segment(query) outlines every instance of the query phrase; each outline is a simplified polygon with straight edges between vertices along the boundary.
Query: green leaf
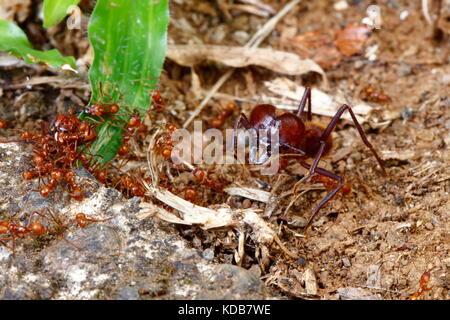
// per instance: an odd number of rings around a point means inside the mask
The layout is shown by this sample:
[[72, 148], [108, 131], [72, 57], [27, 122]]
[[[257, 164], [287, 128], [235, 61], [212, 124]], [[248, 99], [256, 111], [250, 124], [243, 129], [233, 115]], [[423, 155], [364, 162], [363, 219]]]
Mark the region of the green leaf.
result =
[[15, 24], [6, 20], [0, 19], [0, 51], [6, 51], [18, 57], [22, 57], [27, 63], [35, 63], [42, 62], [48, 64], [53, 67], [58, 68], [66, 64], [67, 64], [74, 68], [76, 67], [75, 59], [72, 57], [64, 57], [55, 49], [47, 51], [41, 51], [33, 49], [30, 44], [25, 33]]
[[[169, 20], [168, 0], [98, 0], [90, 21], [88, 32], [90, 41], [94, 51], [94, 59], [89, 74], [92, 91], [91, 103], [98, 102], [114, 102], [122, 106], [128, 106], [142, 115], [150, 108], [150, 91], [157, 87], [166, 52], [167, 36], [167, 28]], [[114, 124], [106, 123], [101, 127], [96, 141], [91, 148], [90, 152], [101, 157], [101, 163], [106, 163], [112, 159], [120, 146], [123, 133], [123, 121], [119, 121]], [[129, 113], [121, 116], [126, 121], [129, 117]]]
[[44, 21], [44, 27], [48, 28], [57, 24], [63, 20], [68, 13], [68, 9], [72, 6], [77, 5], [81, 0], [45, 0], [43, 5]]

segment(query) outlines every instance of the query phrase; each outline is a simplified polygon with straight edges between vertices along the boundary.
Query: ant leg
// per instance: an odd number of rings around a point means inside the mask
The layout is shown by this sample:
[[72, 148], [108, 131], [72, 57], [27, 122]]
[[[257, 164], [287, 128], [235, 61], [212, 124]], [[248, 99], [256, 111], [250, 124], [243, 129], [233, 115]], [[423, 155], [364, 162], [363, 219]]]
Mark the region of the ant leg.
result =
[[6, 248], [10, 250], [10, 248], [5, 244], [7, 243], [5, 243], [1, 240], [0, 239], [0, 244]]
[[4, 246], [6, 248], [11, 251], [13, 251], [13, 248], [9, 247], [11, 246], [8, 246], [6, 242], [11, 240], [14, 238], [10, 237], [5, 237], [7, 238], [3, 238], [0, 240], [0, 244]]
[[305, 154], [306, 153], [302, 150], [294, 147], [288, 143], [282, 143], [281, 142], [280, 147], [285, 147], [294, 151], [299, 154], [294, 155], [296, 156], [304, 156]]
[[235, 132], [238, 128], [243, 127], [248, 130], [248, 129], [252, 128], [252, 127], [248, 119], [245, 115], [246, 114], [241, 113], [240, 117], [237, 120], [234, 127]]
[[63, 232], [67, 230], [74, 223], [70, 223], [66, 225], [65, 225], [61, 222], [59, 218], [57, 218], [49, 208], [45, 208], [42, 210], [47, 210], [50, 215], [51, 219], [47, 217], [41, 213], [35, 212], [42, 217], [54, 222], [57, 226], [53, 231], [65, 241], [70, 245], [77, 249], [77, 250], [81, 251], [81, 248], [76, 245], [65, 237], [64, 238]]
[[319, 171], [318, 165], [319, 163], [326, 145], [325, 141], [321, 140], [319, 149], [316, 155], [312, 164], [313, 165], [309, 165], [305, 163], [301, 162], [302, 165], [308, 169], [309, 169], [308, 173], [301, 179], [296, 183], [296, 186], [302, 183], [308, 179], [315, 173]]
[[363, 129], [359, 123], [353, 111], [348, 105], [344, 104], [339, 109], [334, 116], [323, 133], [320, 139], [322, 141], [326, 141], [326, 140], [336, 126], [338, 121], [346, 110], [348, 110], [357, 129], [364, 143], [371, 151], [375, 157], [378, 163], [381, 168], [384, 175], [386, 175], [386, 172], [383, 163], [381, 159], [372, 145], [368, 140], [366, 135]]
[[101, 80], [100, 82], [99, 80], [98, 84], [100, 96], [100, 101], [103, 101], [103, 93], [104, 95], [103, 88]]
[[247, 130], [251, 129], [252, 127], [248, 119], [245, 115], [246, 114], [241, 113], [241, 114], [237, 120], [236, 119], [235, 125], [233, 130], [232, 141], [231, 149], [233, 150], [235, 149], [236, 137], [236, 133], [239, 128], [243, 127]]
[[299, 104], [298, 111], [297, 109], [296, 115], [300, 117], [302, 116], [307, 102], [308, 102], [308, 112], [307, 117], [308, 121], [311, 121], [312, 119], [311, 99], [311, 88], [307, 87], [306, 87], [301, 100]]
[[[310, 217], [307, 222], [306, 226], [304, 227], [304, 231], [306, 231], [311, 224], [314, 218], [323, 206], [331, 200], [344, 186], [344, 179], [341, 177], [337, 175], [322, 168], [317, 168], [316, 167], [315, 172], [321, 175], [328, 177], [338, 182], [338, 186], [334, 189], [323, 199], [321, 201], [313, 211], [312, 215]], [[307, 169], [310, 169], [312, 166], [300, 160], [300, 164]]]

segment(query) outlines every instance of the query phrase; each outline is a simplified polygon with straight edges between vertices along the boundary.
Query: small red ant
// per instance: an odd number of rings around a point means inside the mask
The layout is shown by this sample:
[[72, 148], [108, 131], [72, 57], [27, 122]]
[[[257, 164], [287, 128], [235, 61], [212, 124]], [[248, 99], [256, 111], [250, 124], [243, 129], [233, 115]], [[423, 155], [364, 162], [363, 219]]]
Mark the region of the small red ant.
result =
[[[94, 102], [94, 103], [85, 108], [84, 111], [87, 114], [101, 118], [109, 114], [115, 114], [119, 112], [120, 111], [120, 107], [116, 103], [102, 102]], [[109, 101], [113, 100], [113, 98], [103, 90], [102, 82], [98, 82], [98, 88], [100, 95], [100, 100], [104, 100], [104, 96], [106, 96], [105, 100]], [[122, 94], [119, 95], [122, 96]]]
[[424, 294], [426, 291], [430, 291], [433, 288], [429, 287], [428, 288], [428, 284], [431, 279], [431, 270], [427, 271], [425, 271], [420, 278], [419, 287], [418, 291], [409, 297], [409, 299], [413, 300], [417, 300], [421, 298]]
[[204, 170], [200, 168], [197, 168], [192, 171], [192, 173], [196, 180], [202, 184], [211, 188], [219, 192], [222, 192], [224, 187], [222, 183], [214, 179], [207, 175], [207, 174]]
[[145, 194], [145, 189], [142, 183], [137, 180], [139, 179], [134, 178], [129, 175], [124, 175], [126, 176], [121, 177], [118, 183], [120, 188], [128, 193], [130, 193], [134, 196], [143, 197]]
[[377, 92], [374, 88], [370, 87], [365, 87], [367, 88], [362, 89], [360, 94], [363, 101], [369, 101], [381, 103], [388, 103], [392, 101], [392, 99], [387, 95], [381, 92]]
[[226, 107], [222, 110], [218, 116], [214, 117], [211, 121], [211, 127], [215, 128], [219, 128], [224, 124], [226, 120], [237, 108], [236, 104], [232, 103], [228, 103]]
[[1, 119], [0, 120], [0, 129], [5, 129], [7, 128], [7, 124], [5, 120]]
[[195, 203], [196, 202], [198, 197], [198, 193], [191, 187], [186, 187], [184, 190], [184, 199], [191, 202]]
[[101, 117], [102, 117], [108, 114], [114, 114], [118, 113], [120, 108], [117, 104], [113, 103], [112, 104], [104, 103], [96, 103], [84, 109], [84, 112], [94, 116]]
[[[4, 235], [9, 234], [9, 236], [4, 237], [0, 239], [0, 243], [8, 249], [14, 252], [15, 248], [15, 240], [18, 238], [23, 238], [28, 235], [33, 236], [41, 236], [47, 231], [44, 225], [38, 221], [31, 222], [31, 219], [27, 226], [20, 225], [22, 224], [6, 221], [0, 221], [0, 235]], [[8, 241], [12, 241], [12, 246], [10, 247], [6, 244]]]
[[159, 90], [153, 90], [150, 92], [153, 103], [153, 111], [158, 112], [163, 112], [165, 109], [165, 105], [164, 101], [163, 101]]
[[171, 157], [173, 148], [173, 141], [172, 137], [173, 133], [177, 130], [176, 126], [172, 124], [167, 124], [166, 127], [166, 133], [160, 137], [157, 143], [158, 149], [160, 153], [163, 157], [167, 159]]
[[76, 214], [75, 220], [77, 224], [80, 228], [85, 228], [88, 224], [89, 223], [103, 222], [108, 220], [110, 219], [95, 219], [89, 218], [83, 213], [80, 213]]
[[[251, 112], [249, 119], [242, 113], [236, 122], [234, 130], [236, 132], [238, 128], [243, 127], [247, 130], [253, 129], [258, 130], [263, 129], [272, 131], [277, 130], [279, 137], [279, 145], [280, 153], [286, 155], [294, 153], [300, 164], [310, 171], [301, 179], [304, 181], [316, 173], [336, 181], [337, 185], [318, 205], [313, 211], [305, 227], [307, 229], [320, 209], [345, 187], [344, 179], [333, 173], [318, 166], [321, 158], [330, 152], [332, 145], [331, 133], [335, 128], [339, 120], [345, 111], [349, 112], [359, 134], [364, 143], [371, 151], [382, 170], [383, 174], [386, 174], [382, 160], [368, 140], [352, 109], [346, 103], [340, 107], [326, 128], [312, 122], [311, 97], [311, 88], [306, 88], [296, 113], [290, 113], [284, 112], [269, 104], [256, 105]], [[304, 109], [308, 103], [307, 120], [305, 123], [302, 119], [304, 116]], [[309, 158], [312, 158], [314, 162], [310, 165], [304, 161]]]
[[[41, 122], [41, 128], [42, 132], [39, 134], [33, 134], [27, 131], [23, 132], [20, 140], [6, 141], [9, 142], [24, 142], [33, 144], [33, 154], [31, 157], [32, 168], [23, 171], [22, 176], [25, 180], [30, 180], [35, 178], [39, 178], [39, 192], [42, 197], [46, 197], [50, 195], [62, 181], [66, 182], [70, 189], [72, 198], [80, 201], [83, 197], [83, 193], [75, 182], [73, 168], [78, 166], [78, 161], [85, 157], [83, 150], [96, 139], [96, 133], [95, 126], [70, 115], [59, 114], [50, 125], [45, 122]], [[44, 186], [40, 186], [43, 180], [45, 182]], [[78, 148], [83, 145], [82, 149]]]

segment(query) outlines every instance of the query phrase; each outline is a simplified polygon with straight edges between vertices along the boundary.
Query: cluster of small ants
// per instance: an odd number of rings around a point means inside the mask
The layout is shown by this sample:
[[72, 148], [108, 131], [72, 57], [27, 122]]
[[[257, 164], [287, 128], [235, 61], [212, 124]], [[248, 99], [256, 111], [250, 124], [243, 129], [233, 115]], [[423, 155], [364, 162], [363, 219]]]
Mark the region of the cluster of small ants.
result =
[[[22, 177], [26, 180], [38, 179], [39, 187], [38, 192], [43, 197], [47, 197], [55, 191], [58, 187], [67, 188], [72, 199], [80, 201], [84, 198], [85, 194], [81, 185], [77, 183], [75, 170], [81, 166], [89, 172], [100, 182], [106, 185], [115, 187], [126, 196], [132, 196], [145, 197], [145, 189], [141, 177], [121, 172], [111, 164], [101, 165], [88, 152], [89, 147], [96, 141], [98, 127], [108, 121], [114, 125], [124, 123], [121, 127], [124, 132], [120, 146], [117, 153], [119, 157], [130, 157], [130, 140], [139, 137], [143, 140], [148, 130], [139, 113], [130, 111], [128, 107], [119, 105], [115, 103], [94, 103], [83, 110], [86, 116], [83, 121], [74, 114], [59, 114], [50, 124], [42, 120], [40, 133], [23, 132], [19, 139], [10, 140], [1, 142], [18, 142], [32, 144], [32, 156], [30, 156], [30, 167], [22, 171]], [[41, 222], [30, 219], [30, 223], [26, 227], [20, 223], [5, 220], [0, 222], [0, 244], [12, 249], [7, 242], [27, 236], [40, 236], [53, 231], [45, 227]], [[166, 124], [166, 132], [159, 141], [158, 146], [154, 151], [160, 153], [166, 159], [170, 158], [173, 147], [172, 133], [178, 128], [174, 125]], [[193, 175], [199, 184], [212, 188], [220, 193], [223, 189], [223, 184], [212, 178], [202, 169], [194, 169]], [[60, 226], [56, 229], [66, 229], [69, 225], [76, 224], [80, 227], [84, 227], [89, 222], [99, 222], [104, 220], [90, 219], [80, 212], [70, 224], [65, 226], [52, 215], [52, 220]], [[168, 189], [183, 193], [186, 200], [197, 203], [199, 193], [191, 187], [187, 187], [182, 190], [176, 190], [167, 183]], [[164, 110], [165, 105], [158, 90], [154, 90], [151, 94], [153, 102], [153, 111], [160, 112]], [[216, 122], [223, 122], [231, 111], [225, 109], [223, 114], [219, 115]], [[0, 119], [0, 130], [8, 127], [6, 121]], [[34, 212], [32, 216], [38, 215], [47, 218], [41, 213]], [[121, 120], [128, 115], [128, 121]], [[120, 119], [118, 115], [125, 116]]]
[[[41, 186], [39, 192], [42, 197], [47, 197], [60, 185], [65, 182], [68, 187], [71, 197], [76, 200], [82, 200], [84, 196], [83, 189], [75, 182], [76, 175], [74, 171], [80, 164], [100, 182], [117, 187], [128, 195], [143, 196], [144, 192], [144, 186], [134, 178], [125, 174], [120, 175], [109, 174], [106, 166], [102, 166], [87, 151], [89, 147], [97, 138], [97, 127], [109, 119], [112, 124], [118, 111], [129, 112], [126, 107], [122, 107], [116, 104], [102, 103], [96, 103], [86, 108], [83, 112], [100, 120], [95, 122], [88, 119], [84, 121], [73, 115], [58, 115], [51, 125], [41, 121], [41, 133], [35, 134], [25, 131], [21, 136], [20, 140], [13, 141], [32, 143], [31, 168], [23, 171], [23, 178], [27, 180], [38, 178]], [[147, 132], [147, 126], [142, 123], [140, 115], [136, 112], [131, 112], [129, 119], [123, 127], [124, 132], [121, 145], [117, 155], [124, 156], [130, 154], [129, 140], [136, 135]]]
[[[223, 192], [224, 187], [224, 183], [215, 177], [213, 177], [209, 174], [202, 168], [196, 168], [191, 172], [197, 184], [201, 185], [207, 188], [215, 191], [220, 193]], [[199, 200], [199, 192], [192, 187], [188, 186], [189, 187], [184, 188], [184, 199], [193, 203], [200, 204], [202, 203]]]
[[[47, 197], [60, 185], [68, 187], [69, 193], [74, 200], [81, 200], [85, 197], [81, 186], [77, 184], [74, 169], [81, 165], [95, 177], [101, 183], [117, 188], [128, 196], [144, 197], [145, 189], [140, 178], [129, 174], [117, 174], [117, 170], [111, 170], [111, 164], [101, 165], [87, 151], [89, 147], [97, 138], [97, 127], [108, 121], [114, 125], [123, 121], [118, 119], [117, 114], [125, 115], [128, 113], [129, 118], [121, 128], [124, 130], [121, 143], [117, 153], [119, 157], [130, 157], [130, 140], [139, 136], [143, 138], [148, 131], [148, 127], [143, 122], [139, 113], [130, 111], [127, 106], [120, 106], [114, 103], [94, 103], [83, 110], [87, 116], [92, 117], [96, 121], [89, 121], [90, 119], [81, 120], [73, 114], [57, 115], [55, 120], [51, 124], [41, 121], [41, 133], [33, 134], [27, 131], [23, 132], [20, 138], [9, 142], [24, 142], [32, 144], [31, 168], [24, 170], [22, 175], [25, 180], [39, 179], [39, 192], [42, 197]], [[166, 133], [158, 140], [158, 146], [155, 151], [159, 153], [166, 159], [170, 158], [173, 147], [172, 133], [178, 128], [172, 124], [166, 124]], [[219, 192], [223, 191], [223, 184], [207, 176], [203, 169], [196, 169], [194, 175], [199, 184], [210, 187]], [[150, 93], [153, 101], [153, 110], [158, 113], [165, 109], [165, 105], [158, 90], [154, 90]], [[235, 108], [234, 104], [230, 104], [221, 114], [216, 117], [215, 125], [220, 126]], [[191, 186], [184, 189], [185, 200], [194, 201], [198, 194]], [[6, 122], [2, 120], [0, 124], [0, 128], [6, 128]]]
[[[73, 199], [80, 200], [85, 196], [81, 188], [76, 182], [74, 169], [81, 165], [102, 183], [116, 187], [127, 195], [143, 197], [145, 193], [142, 177], [136, 177], [130, 174], [111, 174], [105, 166], [100, 166], [93, 156], [88, 154], [87, 149], [97, 138], [97, 127], [107, 121], [112, 125], [120, 126], [124, 132], [121, 145], [118, 151], [118, 156], [129, 156], [130, 150], [129, 141], [138, 135], [145, 135], [148, 129], [142, 121], [140, 114], [125, 106], [120, 106], [114, 103], [95, 103], [85, 108], [84, 113], [96, 121], [83, 121], [73, 115], [58, 115], [52, 125], [42, 124], [42, 133], [34, 135], [25, 131], [20, 140], [33, 144], [32, 168], [23, 172], [24, 180], [39, 178], [39, 184], [44, 183], [39, 192], [45, 198], [62, 182], [67, 185]], [[321, 158], [330, 152], [332, 144], [331, 133], [344, 112], [349, 112], [364, 143], [375, 157], [384, 174], [384, 165], [377, 153], [366, 137], [351, 108], [346, 105], [341, 106], [326, 128], [312, 122], [311, 89], [306, 88], [296, 113], [282, 113], [274, 105], [264, 104], [255, 106], [248, 119], [243, 113], [236, 121], [235, 130], [242, 127], [247, 130], [252, 129], [279, 129], [279, 149], [286, 160], [294, 159], [309, 171], [303, 179], [312, 178], [313, 182], [320, 182], [330, 191], [314, 210], [308, 221], [307, 228], [321, 208], [339, 192], [346, 194], [352, 191], [343, 178], [318, 166]], [[163, 135], [158, 140], [154, 151], [166, 159], [170, 158], [174, 145], [172, 137], [177, 127], [171, 124], [167, 124]], [[178, 168], [179, 171], [191, 170], [194, 179], [198, 184], [222, 193], [224, 183], [212, 177], [200, 168]], [[177, 193], [183, 192], [186, 200], [196, 203], [198, 199], [198, 192], [189, 186], [180, 191], [174, 188], [169, 172], [161, 178], [160, 184]], [[211, 127], [220, 128], [226, 120], [237, 108], [235, 104], [229, 103], [211, 122]], [[165, 106], [158, 90], [151, 92], [154, 111], [162, 111]], [[314, 159], [312, 164], [305, 163], [305, 159]], [[368, 96], [374, 92], [365, 92]], [[125, 123], [122, 127], [119, 123]]]
[[[120, 147], [118, 151], [118, 156], [129, 156], [130, 151], [129, 142], [132, 138], [146, 133], [148, 129], [137, 112], [132, 112], [127, 106], [120, 106], [114, 103], [94, 103], [83, 110], [87, 116], [82, 120], [72, 113], [66, 114], [60, 114], [50, 123], [41, 120], [41, 132], [35, 134], [25, 130], [18, 139], [8, 140], [0, 142], [15, 142], [31, 144], [32, 148], [30, 166], [22, 172], [22, 177], [26, 180], [38, 179], [39, 187], [37, 191], [43, 197], [47, 197], [54, 192], [57, 187], [67, 188], [72, 199], [79, 201], [83, 199], [85, 194], [81, 185], [77, 181], [75, 170], [81, 166], [91, 173], [99, 182], [116, 187], [127, 196], [136, 196], [143, 197], [145, 193], [144, 187], [137, 177], [115, 170], [111, 170], [110, 164], [101, 166], [99, 161], [95, 161], [95, 157], [88, 152], [89, 147], [96, 141], [98, 127], [108, 121], [114, 125], [118, 123], [125, 123], [122, 127], [124, 131]], [[54, 233], [54, 229], [46, 228], [41, 222], [31, 219], [27, 226], [12, 220], [0, 221], [0, 244], [13, 250], [14, 244], [11, 248], [7, 242], [27, 236], [39, 236], [49, 233]], [[90, 222], [96, 222], [105, 221], [87, 218], [82, 212], [75, 216], [75, 220], [64, 226], [55, 216], [51, 215], [53, 221], [59, 226], [55, 229], [64, 229], [73, 224], [84, 227]], [[152, 95], [155, 105], [162, 109], [162, 102], [159, 93]], [[6, 121], [0, 119], [0, 129], [8, 128]], [[49, 218], [42, 213], [34, 212], [32, 216], [38, 215], [42, 218]], [[128, 115], [129, 120], [125, 121], [120, 119], [124, 118]], [[117, 117], [120, 113], [122, 118]]]
[[[191, 172], [193, 179], [196, 183], [197, 187], [187, 186], [180, 190], [171, 182], [170, 173], [162, 172], [160, 176], [159, 185], [176, 194], [179, 194], [186, 200], [196, 204], [201, 204], [199, 197], [198, 186], [202, 186], [220, 193], [223, 192], [224, 184], [216, 177], [214, 177], [205, 170], [201, 168], [190, 168], [184, 165], [174, 165], [171, 161], [167, 161], [167, 168], [176, 170], [178, 172]], [[173, 133], [178, 129], [174, 124], [167, 124], [164, 131], [157, 140], [156, 145], [153, 151], [160, 155], [167, 160], [171, 157], [173, 148], [174, 148]]]
[[75, 117], [63, 115], [58, 115], [51, 128], [45, 123], [41, 121], [42, 132], [39, 134], [32, 134], [27, 131], [22, 134], [21, 138], [24, 142], [31, 143], [33, 147], [33, 155], [31, 158], [32, 168], [22, 172], [23, 179], [30, 180], [35, 178], [39, 178], [39, 183], [43, 182], [45, 184], [39, 190], [41, 197], [46, 197], [55, 190], [58, 185], [65, 181], [69, 188], [72, 198], [78, 200], [83, 200], [83, 193], [80, 187], [75, 180], [75, 174], [73, 170], [77, 165], [77, 161], [88, 162], [87, 157], [79, 147], [83, 146], [87, 146], [94, 141], [96, 137], [95, 128], [87, 122], [82, 121]]
[[[36, 211], [31, 214], [27, 225], [23, 225], [22, 223], [12, 220], [6, 220], [0, 221], [0, 244], [14, 252], [16, 239], [22, 239], [28, 237], [41, 237], [45, 235], [55, 235], [63, 236], [63, 232], [67, 230], [71, 226], [75, 225], [80, 228], [84, 228], [90, 223], [106, 221], [108, 219], [95, 219], [87, 217], [85, 213], [77, 213], [72, 221], [63, 224], [48, 208], [48, 214], [44, 214], [44, 210], [40, 212]], [[46, 219], [48, 223], [44, 224], [41, 221]], [[51, 221], [53, 225], [52, 227], [49, 226]], [[66, 239], [64, 238], [67, 241], [76, 247], [76, 246]], [[37, 215], [37, 219], [33, 218]], [[8, 245], [10, 241], [12, 244]]]

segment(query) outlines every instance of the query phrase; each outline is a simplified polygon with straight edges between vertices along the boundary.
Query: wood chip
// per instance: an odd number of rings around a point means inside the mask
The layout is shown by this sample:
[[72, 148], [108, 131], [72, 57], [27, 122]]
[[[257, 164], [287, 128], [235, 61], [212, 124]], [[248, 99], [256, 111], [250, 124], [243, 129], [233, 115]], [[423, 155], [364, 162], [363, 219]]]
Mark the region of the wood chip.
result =
[[305, 283], [305, 285], [306, 293], [309, 295], [317, 295], [318, 291], [318, 287], [316, 277], [313, 269], [309, 268], [307, 269], [306, 269], [303, 275], [303, 279]]
[[362, 51], [364, 45], [367, 40], [370, 33], [370, 29], [365, 26], [347, 26], [343, 29], [338, 31], [337, 34], [335, 43], [340, 52], [345, 56], [348, 57], [352, 56]]
[[249, 235], [256, 243], [268, 244], [272, 243], [275, 233], [266, 222], [262, 219], [258, 210], [252, 209], [236, 210], [224, 205], [218, 206], [215, 208], [207, 208], [195, 205], [177, 196], [165, 189], [152, 187], [144, 182], [149, 191], [148, 194], [163, 202], [174, 209], [180, 212], [182, 219], [174, 214], [151, 203], [142, 203], [139, 217], [142, 219], [153, 215], [165, 221], [172, 223], [188, 225], [197, 225], [206, 230], [219, 228], [232, 227], [240, 229], [250, 227], [253, 232]]
[[230, 188], [225, 188], [224, 191], [229, 194], [235, 196], [239, 196], [250, 199], [258, 201], [265, 203], [268, 203], [270, 199], [272, 193], [258, 189], [247, 187], [228, 187]]
[[381, 150], [381, 154], [380, 156], [382, 160], [394, 160], [407, 161], [415, 158], [415, 151], [413, 150], [403, 150], [399, 151], [389, 150]]

